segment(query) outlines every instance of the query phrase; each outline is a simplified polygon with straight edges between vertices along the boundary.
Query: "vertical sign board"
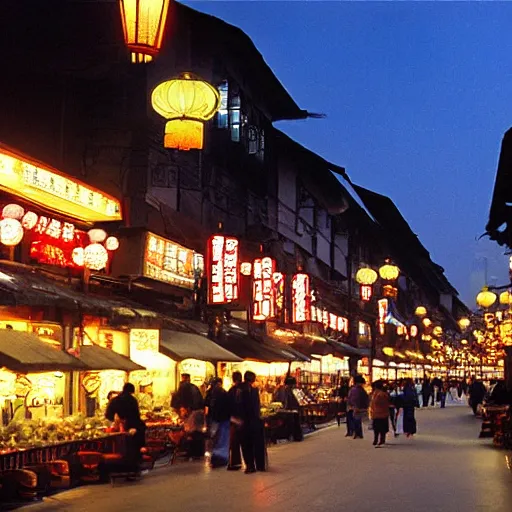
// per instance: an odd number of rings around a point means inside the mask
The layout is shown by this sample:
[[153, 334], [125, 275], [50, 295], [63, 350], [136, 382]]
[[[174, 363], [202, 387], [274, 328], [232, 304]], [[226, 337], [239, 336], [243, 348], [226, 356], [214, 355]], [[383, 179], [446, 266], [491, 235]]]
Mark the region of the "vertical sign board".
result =
[[260, 259], [256, 259], [253, 264], [253, 321], [263, 321], [275, 317], [275, 290], [273, 278], [275, 273], [275, 262], [271, 257], [267, 257]]
[[238, 300], [239, 296], [239, 242], [237, 238], [221, 235], [213, 235], [208, 241], [207, 253], [208, 259], [207, 263], [208, 279], [208, 304], [215, 305], [227, 304]]
[[378, 317], [379, 331], [381, 335], [385, 335], [385, 320], [388, 314], [388, 299], [380, 299], [378, 302]]
[[310, 284], [309, 275], [300, 273], [302, 274], [295, 274], [292, 278], [292, 323], [301, 323], [309, 321], [310, 317]]

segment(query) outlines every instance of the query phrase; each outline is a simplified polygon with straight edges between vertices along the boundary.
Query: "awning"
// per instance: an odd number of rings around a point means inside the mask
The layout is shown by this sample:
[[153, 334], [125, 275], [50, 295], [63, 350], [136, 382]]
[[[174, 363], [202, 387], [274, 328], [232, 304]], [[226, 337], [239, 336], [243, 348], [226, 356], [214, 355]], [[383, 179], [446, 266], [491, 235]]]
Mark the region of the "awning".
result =
[[334, 349], [338, 353], [344, 356], [353, 356], [370, 357], [370, 350], [368, 349], [360, 348], [341, 342], [330, 339], [329, 338], [328, 342]]
[[80, 347], [79, 358], [90, 370], [119, 370], [129, 372], [139, 370], [144, 370], [145, 368], [137, 364], [127, 357], [117, 353], [112, 350], [96, 345], [85, 345]]
[[198, 334], [162, 329], [160, 332], [160, 352], [177, 361], [181, 361], [189, 358], [213, 362], [241, 362], [242, 358], [217, 344], [205, 337]]
[[24, 373], [34, 372], [53, 371], [88, 370], [88, 368], [83, 362], [58, 348], [53, 347], [38, 338], [35, 334], [7, 329], [5, 330], [0, 330], [0, 367], [3, 366], [13, 371]]

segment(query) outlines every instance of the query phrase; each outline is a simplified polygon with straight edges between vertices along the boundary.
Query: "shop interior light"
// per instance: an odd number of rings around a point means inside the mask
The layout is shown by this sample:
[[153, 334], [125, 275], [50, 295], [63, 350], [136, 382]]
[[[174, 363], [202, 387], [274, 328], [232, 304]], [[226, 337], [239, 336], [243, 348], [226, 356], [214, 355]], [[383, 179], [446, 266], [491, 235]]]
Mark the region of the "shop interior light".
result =
[[105, 246], [108, 251], [116, 251], [119, 247], [119, 241], [117, 237], [111, 236], [106, 239]]
[[23, 238], [24, 232], [23, 228], [21, 224], [18, 220], [11, 218], [7, 218], [0, 220], [0, 242], [7, 246], [15, 246], [20, 243]]

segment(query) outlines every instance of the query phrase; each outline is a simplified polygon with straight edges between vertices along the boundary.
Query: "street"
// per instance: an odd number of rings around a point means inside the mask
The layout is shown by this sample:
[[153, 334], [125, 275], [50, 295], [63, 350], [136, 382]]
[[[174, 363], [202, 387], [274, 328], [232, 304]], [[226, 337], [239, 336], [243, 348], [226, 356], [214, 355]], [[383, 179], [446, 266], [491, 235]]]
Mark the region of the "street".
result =
[[281, 512], [285, 510], [302, 511], [413, 512], [510, 512], [512, 508], [512, 474], [507, 467], [511, 463], [506, 452], [494, 449], [490, 439], [478, 440], [480, 421], [472, 417], [468, 407], [458, 406], [445, 409], [419, 410], [416, 415], [419, 435], [409, 441], [403, 436], [389, 440], [389, 446], [377, 449], [371, 445], [372, 432], [365, 432], [365, 440], [346, 439], [344, 427], [332, 427], [308, 436], [302, 444], [286, 443], [270, 449], [270, 472], [251, 475], [206, 469], [202, 463], [182, 462], [168, 469], [155, 470], [138, 483], [118, 484], [114, 489], [109, 485], [83, 487], [59, 494], [29, 508], [33, 512], [70, 511], [165, 511], [174, 510], [183, 512], [232, 510]]

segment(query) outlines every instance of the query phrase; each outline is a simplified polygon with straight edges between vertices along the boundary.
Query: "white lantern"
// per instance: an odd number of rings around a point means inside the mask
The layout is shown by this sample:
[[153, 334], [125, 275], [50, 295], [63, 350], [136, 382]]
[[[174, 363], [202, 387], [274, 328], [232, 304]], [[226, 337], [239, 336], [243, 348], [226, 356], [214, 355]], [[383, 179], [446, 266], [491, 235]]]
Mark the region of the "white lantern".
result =
[[36, 225], [38, 221], [38, 215], [33, 212], [29, 211], [30, 212], [26, 212], [21, 221], [23, 228], [29, 230], [33, 229]]
[[0, 242], [7, 246], [14, 246], [20, 243], [23, 237], [24, 232], [23, 228], [21, 224], [17, 219], [7, 218], [0, 221]]
[[92, 243], [85, 248], [84, 255], [84, 266], [92, 270], [100, 270], [104, 269], [107, 265], [108, 261], [108, 253], [105, 247], [98, 243]]
[[100, 243], [104, 242], [107, 237], [107, 233], [102, 229], [99, 229], [95, 228], [97, 229], [92, 229], [88, 231], [89, 238], [92, 244], [93, 243]]
[[3, 208], [2, 213], [3, 218], [9, 218], [19, 220], [23, 217], [25, 212], [23, 207], [17, 204], [8, 204]]
[[72, 250], [72, 261], [79, 267], [83, 267], [84, 265], [84, 249], [80, 247], [78, 247]]
[[119, 247], [119, 241], [116, 237], [112, 236], [111, 236], [106, 239], [105, 246], [108, 251], [116, 251]]

